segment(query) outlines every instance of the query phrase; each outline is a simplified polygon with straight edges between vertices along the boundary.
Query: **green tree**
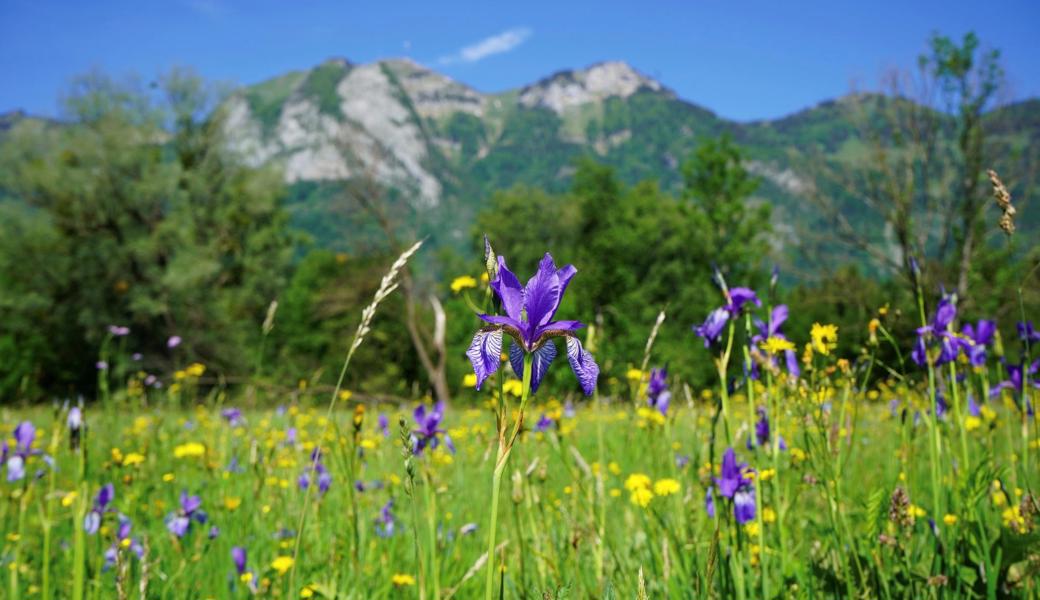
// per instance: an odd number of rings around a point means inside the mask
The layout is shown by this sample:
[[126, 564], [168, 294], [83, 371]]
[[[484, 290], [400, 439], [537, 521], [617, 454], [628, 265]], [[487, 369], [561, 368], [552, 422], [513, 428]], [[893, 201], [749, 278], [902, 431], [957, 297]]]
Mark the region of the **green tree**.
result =
[[[98, 349], [110, 324], [130, 326], [129, 346], [145, 355], [140, 368], [167, 370], [175, 359], [165, 342], [170, 335], [182, 337], [177, 360], [200, 359], [216, 372], [241, 374], [251, 364], [266, 306], [284, 285], [294, 242], [280, 204], [284, 189], [276, 172], [251, 169], [227, 158], [221, 124], [220, 91], [187, 71], [172, 71], [148, 88], [133, 82], [117, 82], [97, 72], [76, 80], [65, 101], [65, 115], [60, 125], [28, 119], [12, 129], [0, 155], [0, 182], [11, 218], [0, 223], [0, 255], [10, 258], [0, 262], [0, 306], [11, 310], [0, 325], [0, 346], [14, 344], [21, 355], [17, 372], [7, 376], [0, 395], [11, 395], [10, 380], [17, 379], [23, 388], [89, 391]], [[39, 339], [65, 342], [44, 352]], [[32, 252], [32, 263], [14, 260]]]

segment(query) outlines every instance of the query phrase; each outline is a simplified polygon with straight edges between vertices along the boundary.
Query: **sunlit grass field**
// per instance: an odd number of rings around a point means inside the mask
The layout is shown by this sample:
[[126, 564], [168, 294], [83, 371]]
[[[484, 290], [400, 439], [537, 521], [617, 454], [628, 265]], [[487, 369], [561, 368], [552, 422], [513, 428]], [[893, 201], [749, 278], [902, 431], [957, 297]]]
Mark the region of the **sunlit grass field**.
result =
[[[98, 364], [99, 399], [0, 411], [4, 479], [0, 517], [6, 598], [375, 598], [808, 598], [827, 597], [1036, 598], [1040, 556], [1040, 453], [1035, 416], [1040, 361], [1029, 362], [1039, 335], [1028, 320], [1017, 324], [1018, 339], [1003, 340], [993, 320], [955, 326], [956, 296], [944, 296], [931, 308], [918, 289], [921, 324], [913, 348], [902, 350], [885, 326], [887, 307], [865, 325], [870, 339], [853, 358], [839, 355], [837, 326], [815, 323], [809, 332], [782, 332], [788, 308], [762, 302], [753, 290], [720, 283], [723, 304], [692, 330], [690, 342], [707, 348], [721, 385], [697, 389], [651, 364], [661, 313], [643, 352], [623, 374], [600, 373], [594, 327], [579, 338], [577, 321], [552, 320], [575, 269], [546, 257], [524, 288], [502, 259], [487, 261], [489, 274], [480, 327], [466, 353], [475, 371], [456, 383], [452, 404], [425, 398], [388, 405], [341, 387], [353, 354], [369, 332], [374, 313], [417, 244], [394, 263], [361, 319], [335, 386], [300, 385], [290, 394], [273, 396], [251, 383], [228, 389], [200, 363], [189, 364], [162, 379], [129, 369], [121, 342], [130, 329], [112, 325]], [[575, 379], [539, 388], [556, 357], [558, 336]], [[895, 350], [898, 366], [878, 359], [885, 343]]]
[[[859, 394], [839, 368], [833, 370], [815, 398], [785, 391], [768, 441], [755, 439], [756, 415], [743, 392], [730, 398], [735, 455], [754, 470], [756, 518], [738, 526], [720, 507], [714, 520], [704, 506], [722, 440], [711, 453], [712, 432], [722, 436], [710, 390], [674, 401], [666, 416], [646, 407], [639, 372], [630, 373], [632, 397], [534, 401], [507, 472], [498, 524], [500, 585], [505, 597], [698, 597], [713, 589], [723, 595], [762, 597], [764, 588], [783, 596], [843, 596], [849, 591], [903, 597], [987, 595], [983, 573], [991, 572], [997, 594], [1035, 595], [1036, 535], [1024, 498], [1037, 482], [1035, 435], [1021, 448], [1022, 425], [1014, 404], [997, 401], [968, 423], [969, 470], [957, 469], [952, 458], [941, 464], [940, 514], [932, 506], [928, 424], [919, 417], [923, 396], [897, 385]], [[3, 435], [10, 438], [17, 423], [30, 420], [37, 429], [23, 480], [5, 483], [1, 514], [7, 598], [70, 597], [78, 584], [87, 598], [193, 598], [286, 597], [394, 598], [431, 597], [434, 576], [442, 597], [479, 597], [483, 593], [485, 540], [496, 429], [491, 408], [447, 408], [442, 427], [453, 442], [411, 457], [410, 431], [415, 427], [411, 406], [367, 406], [344, 394], [331, 422], [309, 396], [275, 410], [231, 411], [232, 401], [221, 398], [188, 410], [163, 407], [162, 399], [121, 395], [109, 404], [86, 407], [80, 449], [71, 448], [66, 408], [2, 411]], [[202, 500], [182, 538], [171, 532], [170, 521], [182, 512], [182, 492]], [[114, 492], [93, 535], [82, 526], [103, 485], [112, 484]], [[325, 439], [321, 462], [331, 477], [325, 492], [313, 489], [312, 452], [318, 439]], [[956, 423], [938, 423], [944, 453], [958, 444]], [[247, 552], [240, 571], [231, 556], [234, 546]], [[979, 552], [984, 543], [990, 546], [989, 564]], [[301, 519], [310, 492], [313, 511]], [[132, 523], [128, 532], [119, 531], [122, 518]], [[757, 383], [759, 399], [771, 390]], [[892, 498], [904, 490], [906, 505]]]

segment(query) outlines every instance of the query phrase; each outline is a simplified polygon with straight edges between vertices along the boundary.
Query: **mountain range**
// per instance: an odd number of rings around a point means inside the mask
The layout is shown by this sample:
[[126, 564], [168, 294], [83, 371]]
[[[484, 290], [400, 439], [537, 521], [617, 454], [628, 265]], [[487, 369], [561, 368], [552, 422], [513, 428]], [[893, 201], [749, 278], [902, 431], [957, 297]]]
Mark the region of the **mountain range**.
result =
[[[583, 69], [558, 72], [523, 88], [485, 94], [406, 58], [362, 64], [332, 58], [310, 69], [290, 72], [234, 91], [222, 106], [231, 150], [251, 165], [278, 165], [292, 191], [290, 206], [298, 222], [326, 246], [350, 247], [361, 219], [341, 194], [343, 181], [375, 181], [417, 220], [419, 230], [444, 243], [467, 245], [474, 215], [494, 191], [521, 184], [557, 191], [566, 190], [576, 157], [589, 156], [612, 166], [625, 183], [654, 178], [664, 190], [676, 190], [681, 184], [680, 164], [703, 139], [728, 133], [747, 153], [747, 169], [760, 176], [763, 183], [753, 200], [772, 203], [780, 247], [815, 219], [806, 197], [814, 188], [815, 167], [820, 160], [836, 163], [862, 156], [868, 149], [856, 124], [863, 112], [895, 100], [881, 95], [850, 94], [775, 120], [740, 122], [728, 120], [675, 94], [664, 85], [621, 62], [602, 62]], [[1000, 149], [998, 171], [1007, 166], [1032, 175], [1030, 180], [1011, 183], [1016, 196], [1030, 196], [1037, 186], [1040, 140], [1040, 100], [1032, 99], [997, 108], [986, 115], [988, 133]], [[1023, 215], [1026, 231], [1040, 230], [1040, 219]], [[853, 214], [858, 212], [853, 198], [845, 198]], [[868, 221], [860, 226], [881, 227]]]

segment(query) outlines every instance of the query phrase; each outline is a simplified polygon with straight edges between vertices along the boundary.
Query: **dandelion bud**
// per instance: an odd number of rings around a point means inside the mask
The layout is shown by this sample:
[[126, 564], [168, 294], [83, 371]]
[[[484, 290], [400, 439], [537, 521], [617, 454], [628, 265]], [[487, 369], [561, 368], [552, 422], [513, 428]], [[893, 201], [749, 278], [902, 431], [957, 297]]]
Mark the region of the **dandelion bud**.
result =
[[365, 409], [363, 404], [356, 404], [354, 411], [353, 420], [353, 424], [355, 432], [359, 432], [361, 430], [364, 418]]
[[498, 276], [498, 271], [497, 258], [486, 233], [484, 236], [484, 259], [486, 271], [490, 281], [495, 281]]

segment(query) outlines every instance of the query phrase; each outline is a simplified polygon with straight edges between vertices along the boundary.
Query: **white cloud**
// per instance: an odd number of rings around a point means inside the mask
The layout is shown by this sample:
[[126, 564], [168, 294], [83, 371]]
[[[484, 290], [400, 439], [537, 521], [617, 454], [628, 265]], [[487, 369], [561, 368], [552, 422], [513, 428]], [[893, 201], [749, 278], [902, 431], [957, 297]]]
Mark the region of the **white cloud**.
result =
[[492, 55], [508, 52], [516, 48], [528, 39], [532, 32], [529, 28], [522, 27], [510, 29], [498, 34], [489, 37], [461, 49], [458, 53], [448, 56], [441, 57], [438, 61], [442, 64], [451, 64], [460, 62], [473, 63]]

